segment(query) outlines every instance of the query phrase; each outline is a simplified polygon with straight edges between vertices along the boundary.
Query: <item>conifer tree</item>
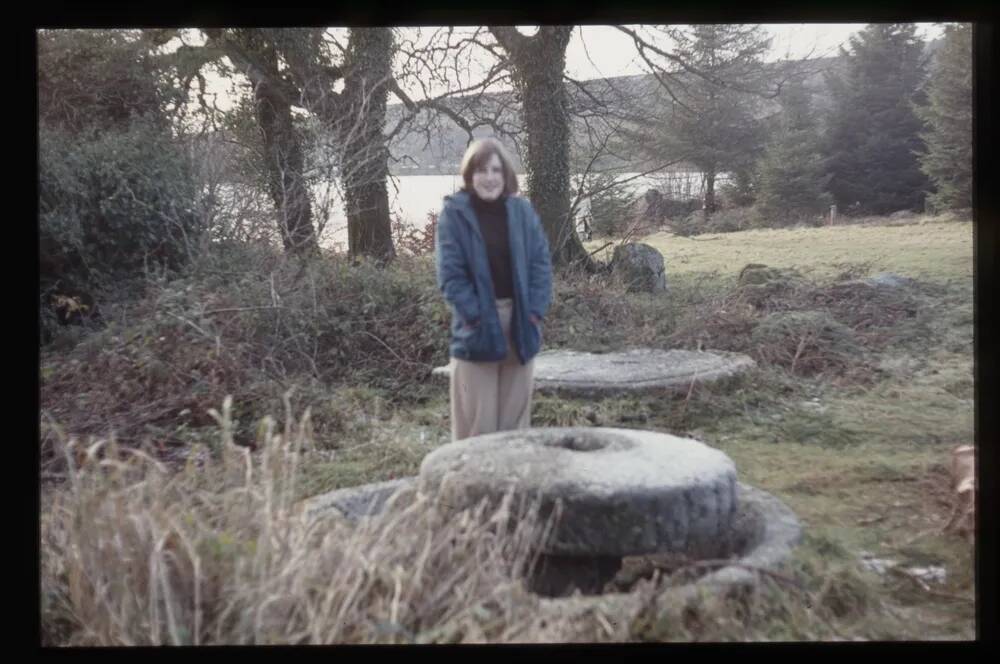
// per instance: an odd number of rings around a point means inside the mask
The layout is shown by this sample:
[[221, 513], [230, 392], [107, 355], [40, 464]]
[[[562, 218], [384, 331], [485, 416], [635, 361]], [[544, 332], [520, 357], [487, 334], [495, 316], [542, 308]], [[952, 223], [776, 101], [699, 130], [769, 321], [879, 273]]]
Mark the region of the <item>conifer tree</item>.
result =
[[850, 38], [850, 49], [841, 49], [841, 55], [848, 59], [845, 75], [830, 75], [827, 80], [834, 98], [827, 135], [831, 177], [829, 188], [841, 209], [873, 214], [884, 214], [905, 209], [917, 210], [922, 208], [929, 182], [916, 158], [923, 145], [920, 135], [922, 125], [914, 109], [914, 103], [920, 103], [926, 67], [923, 42], [917, 37], [915, 24], [871, 24]]
[[817, 122], [811, 107], [809, 93], [799, 81], [786, 88], [780, 99], [781, 111], [776, 128], [765, 148], [765, 154], [759, 165], [757, 210], [767, 221], [780, 223], [819, 217], [830, 204], [832, 198], [824, 191], [830, 176], [825, 173]]
[[750, 164], [758, 158], [763, 141], [760, 106], [763, 100], [754, 91], [769, 89], [770, 83], [763, 58], [770, 47], [771, 39], [760, 25], [743, 25], [711, 24], [688, 26], [665, 26], [660, 31], [671, 43], [669, 60], [675, 71], [653, 71], [661, 82], [668, 77], [673, 81], [669, 87], [670, 98], [661, 114], [640, 128], [632, 138], [640, 152], [658, 156], [670, 156], [691, 164], [703, 173], [705, 183], [703, 209], [706, 220], [716, 209], [716, 181], [720, 173], [740, 174], [748, 172]]
[[928, 206], [935, 210], [970, 208], [972, 204], [972, 108], [971, 23], [945, 25], [942, 45], [936, 55], [927, 87], [927, 104], [918, 108], [918, 114], [928, 127], [922, 135], [927, 149], [919, 158], [921, 169], [931, 180], [934, 190], [928, 197]]

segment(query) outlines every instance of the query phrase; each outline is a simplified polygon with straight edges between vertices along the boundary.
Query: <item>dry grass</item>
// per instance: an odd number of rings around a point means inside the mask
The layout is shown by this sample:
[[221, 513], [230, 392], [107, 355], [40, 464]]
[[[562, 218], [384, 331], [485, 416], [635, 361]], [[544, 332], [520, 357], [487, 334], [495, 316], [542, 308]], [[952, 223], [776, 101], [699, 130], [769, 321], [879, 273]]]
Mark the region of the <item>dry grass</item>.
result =
[[[62, 646], [381, 643], [393, 644], [628, 641], [643, 640], [730, 641], [898, 638], [915, 634], [900, 600], [881, 592], [879, 581], [858, 568], [845, 547], [811, 523], [813, 513], [796, 505], [807, 521], [807, 538], [786, 572], [765, 579], [760, 593], [725, 598], [674, 593], [682, 580], [668, 575], [637, 583], [632, 593], [608, 605], [571, 599], [557, 609], [524, 590], [523, 581], [546, 529], [532, 506], [505, 501], [500, 507], [484, 505], [445, 519], [420, 496], [403, 497], [378, 517], [353, 525], [333, 515], [307, 521], [295, 501], [297, 480], [314, 452], [308, 413], [294, 423], [289, 406], [283, 431], [271, 421], [262, 422], [258, 454], [232, 444], [228, 402], [217, 415], [221, 441], [215, 453], [202, 449], [180, 473], [172, 473], [145, 453], [101, 440], [85, 448], [69, 440], [62, 450], [72, 471], [67, 485], [49, 494], [42, 522], [42, 605], [45, 644]], [[869, 481], [884, 481], [884, 473], [866, 472]]]
[[180, 473], [172, 473], [143, 452], [100, 440], [87, 448], [68, 440], [62, 450], [71, 469], [69, 484], [53, 494], [42, 520], [42, 586], [45, 639], [50, 645], [152, 645], [394, 643], [505, 640], [530, 622], [532, 599], [520, 582], [533, 563], [534, 545], [545, 537], [537, 509], [508, 500], [498, 507], [486, 504], [446, 519], [421, 499], [356, 526], [335, 517], [308, 521], [293, 502], [300, 465], [308, 462], [311, 446], [308, 416], [277, 431], [273, 421], [262, 422], [258, 455], [232, 444], [228, 401], [218, 418], [222, 438], [217, 456], [206, 452]]

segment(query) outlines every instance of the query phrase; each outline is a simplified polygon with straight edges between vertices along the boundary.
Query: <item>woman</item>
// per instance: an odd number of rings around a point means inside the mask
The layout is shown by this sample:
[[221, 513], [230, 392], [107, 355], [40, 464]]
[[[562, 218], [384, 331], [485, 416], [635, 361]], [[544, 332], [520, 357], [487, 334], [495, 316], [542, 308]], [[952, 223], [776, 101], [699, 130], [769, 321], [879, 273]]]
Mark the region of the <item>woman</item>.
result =
[[537, 215], [528, 200], [517, 195], [518, 182], [508, 155], [498, 140], [487, 138], [473, 142], [464, 155], [461, 166], [464, 188], [445, 199], [436, 232], [437, 281], [452, 310], [451, 343], [451, 424], [453, 441], [495, 431], [529, 428], [534, 359], [541, 346], [541, 325], [551, 300], [551, 263], [547, 240]]

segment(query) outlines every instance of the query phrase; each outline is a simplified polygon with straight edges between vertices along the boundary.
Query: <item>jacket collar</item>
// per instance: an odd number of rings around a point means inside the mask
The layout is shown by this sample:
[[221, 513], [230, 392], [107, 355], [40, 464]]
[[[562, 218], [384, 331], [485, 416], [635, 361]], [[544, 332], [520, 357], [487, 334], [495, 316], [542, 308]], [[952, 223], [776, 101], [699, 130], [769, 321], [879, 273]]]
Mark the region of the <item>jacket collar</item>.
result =
[[[445, 201], [452, 203], [461, 214], [460, 215], [469, 225], [482, 240], [482, 236], [478, 220], [472, 207], [471, 194], [465, 190], [460, 190], [449, 196], [445, 196]], [[507, 214], [508, 223], [510, 225], [515, 216], [516, 211], [514, 196], [508, 195], [505, 199], [505, 206]]]

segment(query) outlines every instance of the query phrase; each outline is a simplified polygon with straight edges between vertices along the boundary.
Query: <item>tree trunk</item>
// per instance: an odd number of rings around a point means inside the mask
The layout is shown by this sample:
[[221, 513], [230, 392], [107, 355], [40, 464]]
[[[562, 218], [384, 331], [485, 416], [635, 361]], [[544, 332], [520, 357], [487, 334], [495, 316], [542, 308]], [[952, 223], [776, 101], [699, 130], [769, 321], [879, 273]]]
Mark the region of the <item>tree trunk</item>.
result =
[[310, 253], [319, 251], [312, 220], [311, 202], [303, 171], [303, 152], [300, 139], [295, 130], [288, 96], [275, 86], [280, 78], [276, 49], [258, 29], [235, 29], [227, 38], [223, 29], [206, 29], [205, 33], [213, 44], [218, 44], [232, 60], [244, 69], [253, 86], [255, 118], [263, 139], [267, 185], [278, 214], [278, 228], [286, 252]]
[[390, 28], [358, 28], [351, 31], [345, 78], [343, 114], [339, 118], [336, 129], [343, 155], [341, 176], [345, 191], [349, 254], [353, 256], [366, 255], [389, 261], [395, 254], [391, 234], [387, 187], [388, 165], [388, 150], [383, 136], [392, 60], [392, 34]]
[[705, 172], [706, 182], [703, 208], [706, 223], [710, 217], [716, 210], [715, 188], [716, 172], [714, 168], [710, 168]]
[[530, 198], [540, 218], [547, 235], [554, 265], [565, 265], [581, 260], [589, 270], [594, 267], [576, 232], [570, 213], [570, 195], [569, 150], [570, 130], [566, 96], [563, 81], [566, 50], [573, 26], [543, 26], [534, 37], [525, 37], [512, 28], [490, 28], [511, 57], [513, 78], [522, 103], [523, 119], [528, 137], [525, 165]]
[[292, 122], [291, 107], [264, 82], [254, 85], [255, 114], [264, 141], [269, 190], [277, 209], [279, 230], [285, 250], [294, 253], [306, 253], [318, 250], [311, 214], [311, 203], [307, 186], [303, 176], [303, 155], [301, 145]]

